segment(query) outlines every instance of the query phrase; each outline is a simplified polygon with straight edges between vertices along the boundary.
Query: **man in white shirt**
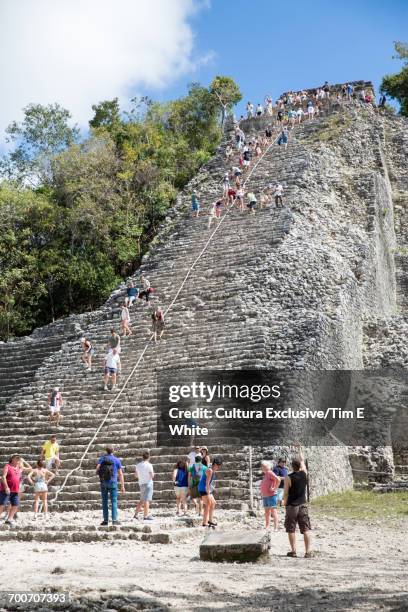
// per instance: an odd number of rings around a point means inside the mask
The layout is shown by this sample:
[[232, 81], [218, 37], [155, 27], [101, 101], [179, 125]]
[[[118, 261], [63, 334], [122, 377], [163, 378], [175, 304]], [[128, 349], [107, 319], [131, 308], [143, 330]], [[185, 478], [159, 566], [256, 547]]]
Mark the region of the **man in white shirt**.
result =
[[111, 388], [112, 392], [115, 388], [117, 379], [117, 373], [120, 366], [120, 357], [116, 349], [111, 349], [105, 357], [105, 364], [104, 387], [104, 391], [109, 391], [108, 384], [111, 378]]
[[150, 502], [152, 501], [153, 493], [153, 486], [154, 472], [153, 467], [149, 460], [150, 458], [150, 452], [144, 451], [142, 457], [142, 461], [135, 465], [137, 479], [138, 479], [140, 491], [140, 500], [136, 507], [134, 518], [138, 519], [138, 514], [143, 507], [145, 521], [150, 521], [154, 519], [149, 513]]
[[281, 207], [282, 205], [283, 207], [282, 195], [283, 197], [283, 186], [279, 183], [277, 183], [274, 188], [275, 204], [275, 205], [277, 208], [279, 203]]
[[142, 300], [145, 298], [144, 305], [148, 305], [150, 297], [152, 290], [150, 281], [143, 275], [141, 275], [140, 280], [141, 289], [140, 290], [138, 294], [138, 298]]
[[191, 450], [186, 456], [188, 459], [189, 466], [187, 467], [191, 467], [194, 463], [195, 465], [195, 460], [196, 456], [200, 455], [200, 447], [198, 446], [194, 447], [193, 446]]

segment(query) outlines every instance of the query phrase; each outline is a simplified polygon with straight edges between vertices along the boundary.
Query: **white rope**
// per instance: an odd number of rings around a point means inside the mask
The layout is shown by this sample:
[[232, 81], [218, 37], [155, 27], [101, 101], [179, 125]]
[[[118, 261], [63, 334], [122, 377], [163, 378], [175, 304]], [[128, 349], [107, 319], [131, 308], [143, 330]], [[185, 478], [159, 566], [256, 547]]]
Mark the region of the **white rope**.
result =
[[[103, 419], [85, 449], [79, 461], [77, 466], [68, 472], [60, 488], [56, 490], [54, 499], [49, 501], [51, 505], [56, 502], [59, 495], [65, 487], [68, 480], [74, 473], [81, 469], [82, 464], [90, 448], [95, 441], [101, 430], [105, 424], [115, 405], [130, 381], [143, 358], [155, 334], [151, 334], [136, 363], [127, 377], [123, 385], [109, 406]], [[225, 213], [221, 218], [218, 224], [209, 237], [199, 254], [191, 265], [184, 278], [174, 297], [165, 311], [163, 315], [167, 315], [173, 306], [194, 268], [205, 252], [211, 241], [233, 206], [231, 203], [227, 208]], [[272, 146], [278, 141], [279, 133], [275, 140], [269, 144], [252, 168], [243, 182], [243, 187], [245, 185], [256, 168]]]

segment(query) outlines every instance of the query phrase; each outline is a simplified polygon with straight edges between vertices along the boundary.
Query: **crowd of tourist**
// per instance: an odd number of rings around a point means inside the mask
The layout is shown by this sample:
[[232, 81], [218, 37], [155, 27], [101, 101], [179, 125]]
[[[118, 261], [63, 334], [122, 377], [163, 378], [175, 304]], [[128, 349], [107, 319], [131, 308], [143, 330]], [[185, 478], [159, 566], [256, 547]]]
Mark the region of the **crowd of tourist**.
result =
[[[364, 89], [355, 90], [351, 83], [345, 83], [340, 88], [332, 89], [327, 81], [322, 86], [314, 90], [291, 91], [281, 96], [274, 105], [271, 96], [266, 96], [264, 106], [260, 102], [255, 106], [250, 100], [246, 105], [246, 116], [241, 115], [239, 120], [235, 121], [232, 139], [226, 146], [225, 155], [228, 164], [232, 164], [230, 170], [225, 173], [221, 182], [222, 192], [216, 200], [210, 203], [205, 213], [208, 218], [208, 230], [212, 227], [228, 207], [234, 207], [242, 214], [246, 209], [249, 214], [255, 214], [256, 210], [274, 206], [282, 206], [283, 187], [277, 176], [257, 195], [251, 190], [245, 192], [245, 183], [253, 165], [273, 143], [286, 148], [288, 144], [291, 130], [299, 123], [319, 117], [327, 104], [331, 102], [342, 102], [354, 99], [363, 104], [376, 104], [372, 92]], [[264, 130], [249, 138], [242, 128], [241, 123], [246, 120], [259, 119], [263, 117], [268, 122]], [[202, 207], [198, 192], [194, 190], [191, 196], [192, 217], [199, 218]], [[380, 108], [386, 104], [386, 98], [382, 96], [379, 103]]]
[[[265, 515], [265, 528], [269, 530], [271, 515], [275, 532], [279, 529], [278, 508], [284, 505], [286, 510], [285, 526], [291, 548], [288, 556], [296, 557], [296, 525], [304, 536], [306, 557], [310, 556], [310, 522], [306, 500], [307, 472], [302, 453], [298, 446], [298, 456], [292, 460], [292, 473], [287, 470], [285, 458], [280, 458], [273, 469], [269, 461], [261, 461], [262, 479], [259, 486]], [[31, 486], [34, 494], [33, 507], [35, 520], [39, 515], [40, 501], [44, 518], [48, 519], [48, 486], [55, 477], [61, 465], [59, 444], [55, 435], [51, 435], [41, 447], [38, 459], [34, 468], [20, 456], [14, 454], [3, 468], [0, 483], [0, 515], [6, 510], [5, 524], [12, 527], [16, 520], [20, 503], [27, 486]], [[176, 516], [187, 515], [190, 503], [198, 516], [202, 516], [202, 526], [212, 528], [217, 526], [214, 516], [216, 502], [214, 493], [217, 476], [223, 465], [221, 457], [210, 458], [208, 447], [195, 446], [187, 455], [176, 462], [170, 480], [174, 486], [176, 509]], [[119, 487], [122, 494], [126, 492], [124, 469], [112, 446], [107, 446], [105, 452], [97, 461], [96, 472], [100, 482], [103, 521], [100, 526], [108, 526], [110, 517], [113, 525], [119, 525], [118, 514], [118, 499]], [[154, 520], [150, 512], [150, 505], [153, 499], [155, 474], [149, 451], [144, 451], [140, 461], [134, 466], [140, 497], [135, 509], [134, 519], [139, 520], [139, 514], [143, 512], [143, 521], [148, 522]]]

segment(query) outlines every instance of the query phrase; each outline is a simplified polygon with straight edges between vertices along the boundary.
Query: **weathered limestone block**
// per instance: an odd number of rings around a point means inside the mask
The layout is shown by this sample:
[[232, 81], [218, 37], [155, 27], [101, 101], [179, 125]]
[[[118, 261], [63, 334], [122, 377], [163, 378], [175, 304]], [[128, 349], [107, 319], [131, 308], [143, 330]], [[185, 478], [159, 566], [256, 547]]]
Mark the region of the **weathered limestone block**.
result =
[[227, 532], [211, 531], [205, 538], [200, 547], [200, 559], [206, 561], [255, 562], [267, 558], [269, 554], [270, 544], [270, 533], [255, 531], [241, 531]]

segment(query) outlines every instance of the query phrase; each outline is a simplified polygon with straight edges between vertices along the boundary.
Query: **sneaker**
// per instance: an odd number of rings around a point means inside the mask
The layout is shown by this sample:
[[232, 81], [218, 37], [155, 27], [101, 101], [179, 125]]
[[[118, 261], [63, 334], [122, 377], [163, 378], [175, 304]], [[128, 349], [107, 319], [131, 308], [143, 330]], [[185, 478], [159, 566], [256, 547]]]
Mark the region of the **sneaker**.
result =
[[104, 521], [99, 525], [104, 526], [108, 526], [108, 522]]
[[133, 517], [133, 519], [138, 520], [138, 518], [139, 518], [137, 513], [135, 513]]
[[111, 391], [115, 391], [116, 389], [116, 385], [114, 385], [111, 387]]
[[14, 525], [13, 524], [12, 521], [11, 521], [7, 519], [4, 524], [10, 526]]
[[121, 524], [120, 521], [116, 520], [112, 521], [112, 524], [115, 525], [119, 525]]
[[150, 516], [144, 517], [144, 519], [142, 520], [149, 521], [154, 520], [154, 519], [153, 517], [149, 515]]
[[92, 370], [92, 368], [90, 367], [86, 369], [88, 370], [86, 371], [91, 372]]
[[104, 389], [105, 391], [109, 391], [109, 390], [107, 386], [108, 385], [104, 385]]

